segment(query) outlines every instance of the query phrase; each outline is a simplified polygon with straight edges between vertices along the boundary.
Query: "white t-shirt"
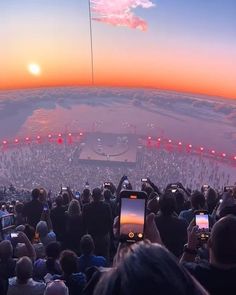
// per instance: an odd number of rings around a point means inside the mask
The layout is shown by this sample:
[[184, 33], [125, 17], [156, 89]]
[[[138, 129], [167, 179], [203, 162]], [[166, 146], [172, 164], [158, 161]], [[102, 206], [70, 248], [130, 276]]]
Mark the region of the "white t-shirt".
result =
[[16, 277], [9, 279], [9, 285], [7, 295], [43, 295], [45, 288], [46, 287], [44, 283], [37, 282], [32, 279], [32, 278], [28, 280], [29, 281], [25, 284], [19, 284]]

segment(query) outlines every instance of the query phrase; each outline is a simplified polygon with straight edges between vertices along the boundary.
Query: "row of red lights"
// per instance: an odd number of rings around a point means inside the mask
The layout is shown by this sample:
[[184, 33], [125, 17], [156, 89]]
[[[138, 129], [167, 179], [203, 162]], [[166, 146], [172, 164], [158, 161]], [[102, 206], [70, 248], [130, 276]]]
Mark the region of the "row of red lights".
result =
[[[17, 138], [14, 141], [14, 143], [19, 143], [25, 140], [25, 142], [29, 142], [32, 138], [33, 141], [34, 138], [27, 137], [23, 140], [21, 140]], [[3, 145], [6, 145], [12, 142], [5, 140], [4, 140], [2, 142]], [[48, 136], [46, 136], [50, 139], [54, 138], [53, 137], [53, 135], [52, 134], [48, 134]], [[42, 139], [42, 138], [39, 134], [38, 136], [34, 137], [38, 140]], [[57, 136], [59, 137], [59, 138], [63, 136], [60, 132]], [[68, 135], [67, 133], [68, 137], [72, 137], [72, 133], [68, 133]], [[80, 131], [79, 136], [83, 136], [83, 132], [81, 132]]]
[[[209, 152], [213, 155], [217, 155], [216, 151], [213, 149]], [[193, 146], [192, 144], [188, 144], [187, 146], [190, 150], [191, 148], [192, 150]], [[227, 154], [225, 153], [221, 153], [221, 156], [224, 158], [226, 158]], [[178, 147], [179, 145], [180, 147], [184, 145], [180, 140], [178, 143]], [[148, 140], [149, 142], [153, 139], [152, 138], [151, 136], [148, 136]], [[161, 137], [157, 138], [157, 140], [159, 143], [163, 140], [160, 138]], [[204, 151], [204, 147], [200, 147], [200, 151], [202, 152]], [[171, 144], [172, 142], [172, 140], [170, 139], [168, 139], [168, 143]], [[233, 160], [236, 160], [236, 154], [234, 157], [233, 155]]]
[[[12, 142], [5, 140], [2, 141], [3, 145], [6, 145]], [[212, 156], [213, 155], [217, 155], [216, 151], [213, 148], [211, 151]], [[30, 142], [31, 137], [26, 137], [25, 140], [25, 142]], [[14, 143], [20, 143], [20, 141], [23, 141], [16, 138], [14, 141]], [[52, 134], [48, 134], [47, 138], [52, 139], [53, 137], [53, 135]], [[192, 144], [188, 144], [187, 147], [192, 150], [193, 146]], [[39, 134], [36, 138], [37, 140], [41, 140], [42, 137]], [[226, 158], [227, 154], [225, 153], [223, 153], [220, 155], [224, 158]], [[59, 139], [60, 138], [64, 135], [61, 133], [60, 133], [57, 135]], [[159, 143], [163, 140], [160, 137], [156, 139]], [[183, 144], [180, 140], [178, 143], [178, 146], [183, 146]], [[72, 137], [72, 133], [67, 133], [68, 137], [70, 138]], [[152, 138], [151, 136], [148, 136], [148, 140], [149, 142], [153, 139]], [[204, 151], [204, 147], [200, 147], [200, 151], [202, 152]], [[79, 136], [83, 136], [83, 132], [79, 132]], [[168, 143], [171, 144], [172, 142], [171, 138], [170, 140], [169, 138]], [[236, 154], [234, 157], [233, 155], [233, 160], [236, 160]]]

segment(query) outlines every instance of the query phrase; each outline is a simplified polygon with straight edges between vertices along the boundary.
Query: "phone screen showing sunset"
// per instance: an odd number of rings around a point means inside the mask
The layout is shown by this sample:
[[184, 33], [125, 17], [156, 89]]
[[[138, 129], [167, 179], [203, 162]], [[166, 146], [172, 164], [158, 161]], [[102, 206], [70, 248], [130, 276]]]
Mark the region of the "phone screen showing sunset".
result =
[[199, 229], [208, 229], [209, 227], [209, 222], [208, 215], [206, 214], [198, 214], [200, 215], [196, 215], [196, 225], [197, 225]]
[[121, 201], [120, 227], [120, 238], [122, 239], [141, 240], [143, 237], [144, 226], [145, 216], [145, 199], [130, 199], [122, 198]]

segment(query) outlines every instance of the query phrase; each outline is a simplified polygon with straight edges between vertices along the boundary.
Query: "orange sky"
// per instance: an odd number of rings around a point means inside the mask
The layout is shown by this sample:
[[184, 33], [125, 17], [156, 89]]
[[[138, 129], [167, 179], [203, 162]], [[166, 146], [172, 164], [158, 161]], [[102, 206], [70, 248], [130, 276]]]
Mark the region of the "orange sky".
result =
[[[95, 85], [104, 86], [148, 87], [220, 96], [236, 99], [236, 44], [234, 36], [235, 30], [233, 25], [235, 21], [232, 12], [232, 7], [223, 4], [218, 8], [221, 12], [222, 21], [219, 21], [217, 14], [208, 16], [199, 6], [193, 6], [187, 1], [181, 10], [186, 9], [186, 13], [179, 20], [178, 6], [171, 10], [166, 2], [159, 0], [159, 4], [154, 1], [149, 15], [145, 14], [145, 23], [148, 27], [147, 31], [143, 32], [138, 29], [123, 27], [117, 27], [102, 23], [93, 21], [94, 74]], [[56, 6], [51, 3], [44, 5], [27, 0], [18, 1], [12, 0], [12, 5], [4, 1], [0, 3], [0, 17], [2, 24], [0, 31], [1, 46], [0, 51], [0, 89], [25, 88], [50, 86], [91, 85], [91, 65], [88, 11], [87, 3], [72, 0], [62, 1]], [[40, 64], [42, 71], [40, 76], [33, 76], [28, 72], [27, 67], [31, 63]], [[199, 4], [206, 8], [216, 8], [213, 0], [206, 3], [202, 0], [198, 0]], [[197, 23], [201, 15], [201, 23]]]

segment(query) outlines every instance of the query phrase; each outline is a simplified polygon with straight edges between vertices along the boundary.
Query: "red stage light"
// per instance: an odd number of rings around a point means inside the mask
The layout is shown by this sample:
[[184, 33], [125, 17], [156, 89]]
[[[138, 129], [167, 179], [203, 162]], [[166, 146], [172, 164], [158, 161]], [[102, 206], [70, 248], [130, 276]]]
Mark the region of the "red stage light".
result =
[[57, 142], [59, 143], [57, 144], [62, 144], [63, 143], [63, 139], [62, 138], [58, 138]]
[[236, 160], [236, 156], [234, 156], [234, 160]]
[[58, 137], [61, 137], [63, 135], [60, 133], [59, 132]]
[[15, 139], [15, 143], [18, 143], [20, 141], [17, 139]]
[[73, 135], [70, 133], [67, 135], [71, 137]]
[[5, 140], [4, 139], [3, 144], [7, 144], [7, 141]]
[[41, 138], [38, 134], [37, 139], [39, 140]]
[[26, 137], [25, 140], [28, 141], [29, 141], [29, 137]]
[[160, 142], [161, 140], [161, 138], [156, 139]]
[[192, 148], [192, 144], [189, 144], [188, 147], [191, 148]]
[[83, 133], [81, 132], [78, 134], [81, 136], [83, 136]]
[[226, 154], [224, 153], [221, 154], [223, 155], [221, 156], [226, 157]]
[[148, 136], [148, 140], [151, 140], [153, 138], [150, 136]]
[[51, 138], [53, 136], [50, 134], [49, 133], [48, 138]]
[[205, 149], [202, 147], [200, 147], [200, 150], [203, 151]]
[[182, 144], [182, 142], [177, 143], [181, 146]]
[[215, 150], [212, 150], [211, 153], [214, 154], [215, 154]]
[[167, 141], [170, 143], [172, 143], [172, 140], [170, 139]]

